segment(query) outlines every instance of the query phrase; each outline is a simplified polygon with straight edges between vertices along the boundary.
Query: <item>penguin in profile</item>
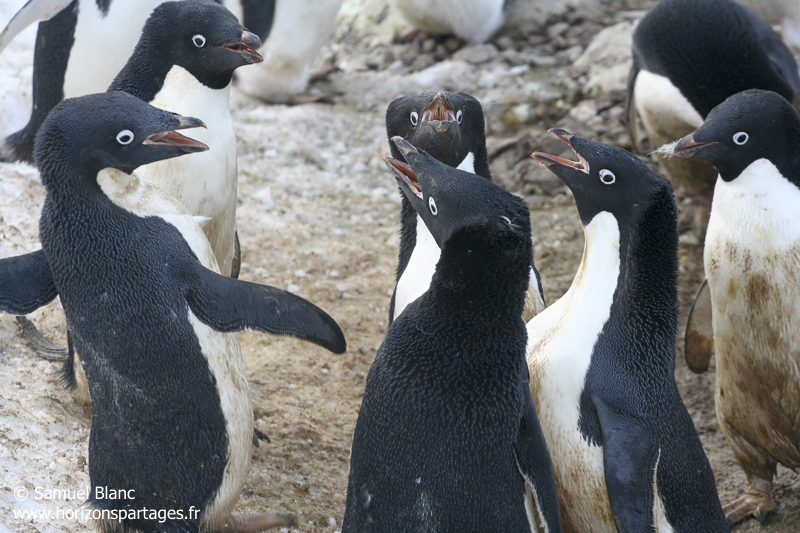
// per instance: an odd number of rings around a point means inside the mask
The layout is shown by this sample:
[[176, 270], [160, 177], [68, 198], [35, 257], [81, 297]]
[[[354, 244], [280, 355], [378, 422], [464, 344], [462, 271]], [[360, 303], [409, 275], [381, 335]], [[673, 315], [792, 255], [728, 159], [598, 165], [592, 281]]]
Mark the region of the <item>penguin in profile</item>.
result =
[[[728, 97], [741, 91], [754, 88], [776, 91], [800, 110], [800, 77], [794, 57], [780, 37], [766, 22], [751, 10], [732, 0], [661, 0], [638, 24], [633, 36], [633, 61], [628, 82], [626, 109], [627, 122], [635, 148], [641, 153], [636, 115], [640, 115], [652, 147], [658, 147], [682, 137], [699, 127], [710, 111]], [[700, 197], [703, 212], [696, 215], [701, 230], [705, 225], [716, 172], [707, 163], [674, 159], [661, 156], [659, 161], [664, 171], [679, 191]]]
[[435, 1], [417, 0], [393, 0], [392, 4], [410, 24], [424, 31], [434, 34], [453, 34], [472, 44], [479, 44], [489, 39], [503, 24], [509, 0], [439, 0]]
[[731, 525], [751, 515], [762, 521], [776, 507], [771, 486], [778, 462], [793, 470], [800, 467], [800, 443], [796, 422], [800, 413], [800, 378], [795, 371], [800, 363], [800, 287], [796, 281], [800, 271], [800, 123], [800, 118], [784, 98], [770, 91], [749, 90], [732, 96], [712, 110], [699, 130], [680, 140], [674, 148], [674, 156], [706, 160], [719, 170], [704, 251], [705, 272], [711, 300], [714, 346], [716, 357], [716, 413], [721, 428], [737, 460], [749, 479], [746, 493], [724, 507]]
[[[339, 354], [345, 350], [345, 339], [334, 319], [308, 301], [278, 289], [232, 279], [204, 267], [197, 256], [211, 257], [210, 249], [197, 228], [185, 231], [193, 217], [172, 218], [136, 211], [136, 198], [109, 197], [105, 175], [131, 174], [138, 166], [203, 150], [207, 147], [174, 131], [203, 125], [201, 121], [161, 110], [123, 92], [109, 92], [63, 101], [50, 114], [37, 135], [36, 160], [47, 194], [39, 225], [43, 251], [0, 262], [0, 279], [17, 276], [20, 287], [0, 285], [5, 293], [0, 298], [4, 310], [26, 311], [53, 296], [53, 288], [60, 296], [70, 331], [88, 380], [93, 405], [89, 452], [89, 471], [92, 488], [91, 506], [127, 515], [107, 528], [122, 527], [144, 531], [255, 531], [291, 523], [287, 518], [273, 515], [238, 519], [231, 515], [247, 473], [253, 437], [252, 405], [237, 331], [247, 328], [309, 340]], [[135, 492], [134, 500], [98, 499], [95, 487]], [[136, 513], [142, 509], [175, 510], [164, 523], [152, 513]]]
[[[386, 111], [386, 128], [393, 159], [403, 161], [403, 155], [391, 139], [397, 135], [447, 165], [475, 174], [491, 181], [485, 134], [484, 114], [480, 102], [469, 94], [440, 91], [400, 97], [391, 102]], [[440, 255], [440, 248], [421, 218], [401, 189], [401, 230], [396, 285], [390, 304], [390, 324], [412, 302], [427, 290]], [[528, 321], [545, 307], [539, 273], [532, 262], [530, 286], [522, 319]]]
[[430, 288], [393, 321], [370, 369], [352, 443], [347, 499], [342, 532], [415, 531], [504, 532], [561, 531], [552, 467], [528, 386], [528, 373], [525, 361], [526, 328], [521, 316], [527, 290], [532, 252], [529, 213], [524, 201], [485, 179], [447, 166], [399, 137], [393, 139], [404, 160], [386, 158], [399, 185], [443, 249]]
[[585, 234], [585, 251], [574, 281], [567, 293], [528, 323], [527, 358], [531, 376], [530, 386], [554, 466], [564, 531], [603, 533], [658, 530], [686, 533], [729, 532], [717, 494], [714, 477], [694, 425], [680, 397], [674, 377], [675, 351], [679, 312], [676, 207], [670, 182], [649, 170], [642, 161], [622, 149], [590, 141], [558, 128], [550, 130], [574, 150], [577, 161], [537, 152], [532, 156], [556, 174], [573, 192]]

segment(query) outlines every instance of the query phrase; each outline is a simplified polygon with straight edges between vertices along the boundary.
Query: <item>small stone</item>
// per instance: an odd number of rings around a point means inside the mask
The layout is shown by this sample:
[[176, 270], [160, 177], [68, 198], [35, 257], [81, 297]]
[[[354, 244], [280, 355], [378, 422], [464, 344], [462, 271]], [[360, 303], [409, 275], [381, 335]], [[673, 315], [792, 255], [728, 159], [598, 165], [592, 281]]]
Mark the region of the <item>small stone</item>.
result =
[[330, 528], [331, 527], [335, 527], [337, 524], [337, 522], [335, 518], [330, 516], [328, 520]]
[[486, 63], [498, 57], [499, 52], [495, 46], [489, 43], [467, 47], [460, 50], [454, 55], [454, 59], [462, 60], [475, 65]]

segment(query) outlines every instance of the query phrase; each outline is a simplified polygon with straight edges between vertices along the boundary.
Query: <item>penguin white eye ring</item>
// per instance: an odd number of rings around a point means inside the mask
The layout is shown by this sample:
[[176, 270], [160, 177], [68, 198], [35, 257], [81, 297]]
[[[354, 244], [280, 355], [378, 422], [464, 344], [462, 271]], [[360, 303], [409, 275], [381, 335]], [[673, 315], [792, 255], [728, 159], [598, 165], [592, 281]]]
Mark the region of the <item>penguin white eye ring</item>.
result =
[[119, 132], [116, 137], [117, 142], [122, 145], [127, 145], [131, 143], [134, 139], [134, 135], [131, 131], [126, 129]]
[[416, 126], [418, 124], [419, 116], [417, 112], [413, 111], [412, 111], [410, 115], [410, 118], [412, 125]]
[[437, 208], [435, 200], [431, 197], [429, 197], [429, 207], [432, 214], [432, 215], [436, 216], [438, 212], [438, 208]]
[[202, 48], [206, 43], [206, 39], [203, 35], [199, 34], [193, 36], [192, 39], [193, 44], [198, 48]]
[[744, 145], [749, 139], [749, 135], [745, 132], [739, 132], [735, 134], [734, 133], [733, 140], [736, 145]]
[[456, 117], [457, 123], [461, 123], [463, 118], [463, 114], [461, 110], [458, 110]]
[[616, 179], [614, 173], [606, 169], [602, 169], [599, 173], [599, 177], [602, 183], [607, 184], [605, 185], [610, 185], [614, 183]]

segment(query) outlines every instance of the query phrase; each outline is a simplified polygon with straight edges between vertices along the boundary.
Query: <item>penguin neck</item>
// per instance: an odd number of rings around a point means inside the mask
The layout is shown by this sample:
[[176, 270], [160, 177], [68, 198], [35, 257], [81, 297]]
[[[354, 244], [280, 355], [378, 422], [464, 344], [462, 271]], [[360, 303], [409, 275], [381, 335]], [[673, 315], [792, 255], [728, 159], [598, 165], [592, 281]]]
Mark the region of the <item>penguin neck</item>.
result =
[[149, 103], [161, 89], [170, 70], [173, 66], [172, 62], [166, 58], [164, 51], [151, 42], [142, 40], [126, 64], [116, 77], [107, 90], [112, 91], [122, 91]]
[[[606, 356], [618, 358], [625, 364], [661, 365], [661, 370], [670, 373], [674, 370], [674, 360], [679, 311], [677, 280], [678, 265], [677, 256], [678, 240], [676, 220], [676, 208], [669, 189], [664, 188], [657, 194], [665, 198], [656, 198], [640, 216], [637, 223], [623, 225], [620, 229], [619, 249], [620, 267], [609, 318], [605, 324], [600, 339], [617, 339], [612, 350], [605, 351]], [[646, 343], [642, 338], [651, 339]]]

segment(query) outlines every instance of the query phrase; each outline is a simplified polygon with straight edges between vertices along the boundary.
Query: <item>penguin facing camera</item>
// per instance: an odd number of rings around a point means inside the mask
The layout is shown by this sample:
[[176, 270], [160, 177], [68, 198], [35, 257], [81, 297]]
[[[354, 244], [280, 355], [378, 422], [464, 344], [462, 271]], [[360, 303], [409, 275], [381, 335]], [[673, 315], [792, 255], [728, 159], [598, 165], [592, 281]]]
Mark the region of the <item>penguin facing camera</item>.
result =
[[[800, 410], [800, 379], [795, 370], [800, 362], [797, 345], [800, 340], [800, 286], [796, 281], [800, 271], [800, 141], [800, 117], [784, 98], [770, 91], [748, 90], [729, 98], [710, 112], [702, 126], [674, 146], [675, 157], [707, 160], [719, 171], [703, 253], [708, 292], [697, 297], [709, 298], [716, 365], [716, 414], [721, 428], [748, 481], [747, 492], [724, 508], [731, 525], [753, 515], [761, 521], [776, 508], [771, 485], [779, 463], [793, 469], [800, 467], [800, 436], [795, 429]], [[711, 353], [708, 342], [704, 357], [700, 358], [699, 370], [707, 368]], [[710, 321], [707, 313], [692, 319]]]
[[532, 253], [529, 212], [525, 202], [484, 178], [446, 165], [397, 136], [393, 140], [404, 159], [386, 159], [398, 183], [442, 250], [430, 288], [393, 321], [370, 369], [352, 443], [346, 507], [341, 532], [400, 531], [496, 531], [530, 533], [540, 526], [552, 533], [561, 531], [552, 467], [528, 386], [528, 374], [525, 362], [525, 326], [521, 316], [527, 290]]
[[[386, 111], [386, 130], [393, 159], [403, 161], [403, 155], [391, 139], [398, 135], [443, 163], [477, 175], [491, 181], [486, 141], [483, 109], [479, 101], [466, 93], [452, 93], [440, 91], [400, 97], [391, 102]], [[390, 304], [390, 323], [398, 317], [404, 308], [427, 290], [440, 255], [440, 247], [406, 196], [401, 190], [401, 214], [400, 245], [395, 287]], [[539, 274], [532, 262], [530, 284], [523, 316], [524, 320], [528, 320], [545, 307]]]
[[[67, 318], [68, 328], [86, 374], [93, 406], [89, 450], [89, 473], [92, 486], [92, 506], [126, 515], [103, 525], [106, 529], [123, 528], [144, 531], [255, 531], [293, 523], [287, 517], [271, 515], [237, 519], [231, 514], [247, 474], [253, 439], [253, 409], [237, 332], [247, 328], [309, 340], [339, 354], [345, 350], [345, 338], [335, 320], [308, 301], [279, 289], [231, 279], [203, 266], [198, 257], [213, 258], [210, 247], [191, 216], [174, 217], [144, 212], [136, 197], [109, 195], [108, 191], [119, 191], [109, 180], [121, 185], [138, 166], [208, 149], [205, 145], [174, 131], [203, 125], [202, 121], [160, 110], [124, 92], [109, 92], [66, 100], [55, 107], [41, 127], [36, 142], [36, 162], [47, 194], [40, 222], [41, 251], [0, 261], [4, 311], [26, 312], [59, 294]], [[97, 499], [96, 486], [135, 492], [135, 500]], [[133, 512], [145, 508], [181, 511], [181, 516], [161, 522], [151, 514]], [[18, 283], [7, 281], [13, 274]]]
[[[794, 57], [780, 37], [768, 24], [751, 10], [731, 0], [662, 0], [639, 21], [633, 36], [633, 64], [629, 75], [626, 106], [627, 123], [634, 146], [640, 154], [637, 114], [641, 119], [652, 147], [658, 147], [683, 137], [701, 125], [710, 110], [730, 96], [744, 90], [758, 88], [777, 92], [800, 109], [800, 75]], [[671, 158], [662, 156], [658, 158], [663, 172], [673, 183], [678, 193], [694, 197], [693, 205], [682, 215], [681, 225], [695, 228], [701, 238], [705, 232], [716, 173], [706, 162]]]
[[531, 378], [530, 386], [553, 463], [565, 531], [603, 533], [656, 530], [686, 533], [730, 531], [717, 495], [714, 477], [694, 425], [679, 394], [673, 371], [679, 310], [677, 283], [678, 263], [677, 209], [669, 181], [654, 173], [635, 156], [619, 148], [591, 141], [558, 128], [551, 131], [575, 151], [577, 161], [537, 152], [532, 155], [571, 188], [584, 229], [585, 249], [576, 277], [566, 294], [529, 322], [527, 357]]

